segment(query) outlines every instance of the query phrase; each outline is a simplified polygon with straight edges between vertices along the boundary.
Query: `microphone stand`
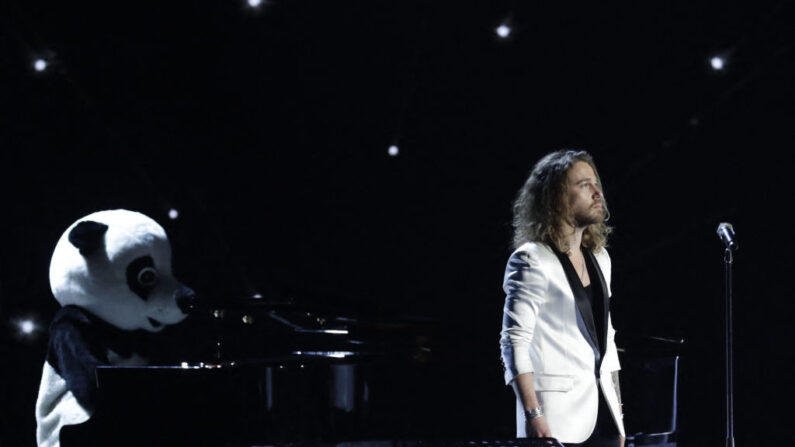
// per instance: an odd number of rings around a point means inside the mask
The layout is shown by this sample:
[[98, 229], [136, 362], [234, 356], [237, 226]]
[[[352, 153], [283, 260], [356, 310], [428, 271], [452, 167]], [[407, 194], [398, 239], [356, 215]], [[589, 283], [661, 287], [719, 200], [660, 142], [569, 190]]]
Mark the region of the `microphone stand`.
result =
[[733, 340], [732, 293], [732, 268], [733, 258], [732, 247], [727, 246], [725, 250], [724, 260], [725, 264], [725, 288], [726, 310], [725, 335], [726, 403], [726, 447], [735, 447], [734, 432], [734, 420], [733, 379], [733, 348], [732, 344]]

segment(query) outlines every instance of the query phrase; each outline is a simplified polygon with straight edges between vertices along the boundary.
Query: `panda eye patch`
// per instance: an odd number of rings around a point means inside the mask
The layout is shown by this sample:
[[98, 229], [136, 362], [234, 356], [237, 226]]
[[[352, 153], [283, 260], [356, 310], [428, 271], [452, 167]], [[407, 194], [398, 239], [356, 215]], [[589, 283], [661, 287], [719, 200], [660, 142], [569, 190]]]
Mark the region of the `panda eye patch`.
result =
[[149, 294], [156, 284], [158, 280], [158, 275], [151, 256], [142, 256], [134, 260], [128, 265], [126, 270], [127, 284], [131, 291], [144, 300], [148, 299]]

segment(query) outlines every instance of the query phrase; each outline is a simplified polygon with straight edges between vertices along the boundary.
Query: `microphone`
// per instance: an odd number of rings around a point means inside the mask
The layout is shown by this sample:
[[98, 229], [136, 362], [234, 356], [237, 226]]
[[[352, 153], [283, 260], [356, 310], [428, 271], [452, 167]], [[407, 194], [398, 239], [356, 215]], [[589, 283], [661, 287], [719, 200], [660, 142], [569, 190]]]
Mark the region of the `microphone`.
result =
[[720, 223], [717, 229], [717, 234], [720, 239], [725, 245], [728, 248], [732, 250], [738, 250], [738, 245], [735, 241], [735, 234], [731, 223], [724, 222]]

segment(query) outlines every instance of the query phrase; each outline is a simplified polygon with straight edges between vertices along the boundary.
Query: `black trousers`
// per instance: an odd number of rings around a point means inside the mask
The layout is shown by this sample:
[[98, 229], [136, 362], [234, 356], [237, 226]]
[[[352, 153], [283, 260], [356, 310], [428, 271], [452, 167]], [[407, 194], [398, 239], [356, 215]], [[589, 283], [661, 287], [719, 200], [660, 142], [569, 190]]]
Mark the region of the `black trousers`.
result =
[[594, 431], [588, 439], [582, 443], [565, 443], [566, 447], [620, 447], [620, 434], [607, 404], [603, 397], [601, 392], [599, 392], [599, 402], [597, 420]]

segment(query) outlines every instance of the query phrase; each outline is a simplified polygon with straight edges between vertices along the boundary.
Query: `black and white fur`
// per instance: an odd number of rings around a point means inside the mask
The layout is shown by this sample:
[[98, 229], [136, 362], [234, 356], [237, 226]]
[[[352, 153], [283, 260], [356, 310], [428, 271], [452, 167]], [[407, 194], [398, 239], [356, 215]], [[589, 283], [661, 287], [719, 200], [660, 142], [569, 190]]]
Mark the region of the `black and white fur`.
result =
[[50, 285], [55, 298], [63, 307], [56, 313], [50, 328], [50, 339], [36, 406], [37, 440], [39, 446], [58, 447], [61, 427], [86, 422], [93, 414], [97, 396], [95, 369], [97, 365], [146, 365], [144, 344], [139, 342], [143, 334], [161, 331], [165, 326], [181, 322], [187, 315], [182, 309], [194, 296], [193, 291], [178, 282], [172, 275], [171, 248], [164, 229], [153, 220], [140, 213], [124, 210], [99, 211], [80, 219], [68, 228], [57, 243], [50, 265]]

